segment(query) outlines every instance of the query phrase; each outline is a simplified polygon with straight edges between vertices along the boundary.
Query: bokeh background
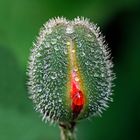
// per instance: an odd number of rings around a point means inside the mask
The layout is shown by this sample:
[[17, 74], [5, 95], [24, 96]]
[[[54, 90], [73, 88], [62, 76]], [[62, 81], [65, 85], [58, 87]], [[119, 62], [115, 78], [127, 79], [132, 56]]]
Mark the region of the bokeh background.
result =
[[90, 121], [84, 120], [78, 123], [77, 129], [77, 134], [78, 140], [133, 140], [140, 139], [140, 64], [140, 0], [0, 0], [0, 140], [59, 140], [59, 130], [57, 125], [51, 126], [41, 121], [39, 114], [34, 111], [32, 103], [28, 98], [26, 83], [27, 83], [26, 70], [29, 51], [32, 46], [32, 42], [35, 40], [39, 30], [43, 23], [44, 23], [50, 18], [59, 16], [63, 16], [69, 19], [72, 19], [77, 16], [83, 16], [89, 18], [100, 26], [102, 33], [106, 36], [106, 40], [112, 52], [113, 61], [115, 66], [114, 68], [117, 78], [115, 81], [116, 86], [114, 89], [114, 102], [110, 104], [110, 108], [106, 111], [104, 113], [102, 118], [98, 117], [93, 119]]

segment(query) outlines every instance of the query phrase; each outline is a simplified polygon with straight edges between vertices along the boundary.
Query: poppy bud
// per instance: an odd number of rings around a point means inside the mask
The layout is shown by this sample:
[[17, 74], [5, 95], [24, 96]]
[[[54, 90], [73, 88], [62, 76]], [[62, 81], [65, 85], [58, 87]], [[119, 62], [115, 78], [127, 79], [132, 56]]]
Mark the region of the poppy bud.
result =
[[69, 122], [91, 117], [98, 115], [101, 115], [102, 111], [108, 106], [109, 101], [112, 101], [111, 94], [112, 96], [112, 82], [114, 78], [114, 74], [112, 70], [113, 65], [110, 59], [110, 54], [101, 34], [98, 27], [92, 23], [90, 23], [88, 19], [80, 18], [78, 17], [71, 21], [58, 17], [50, 20], [45, 24], [41, 30], [36, 42], [31, 50], [29, 61], [28, 72], [29, 79], [28, 83], [29, 87], [30, 97], [33, 100], [36, 110], [41, 113], [43, 120], [47, 121], [56, 122]]

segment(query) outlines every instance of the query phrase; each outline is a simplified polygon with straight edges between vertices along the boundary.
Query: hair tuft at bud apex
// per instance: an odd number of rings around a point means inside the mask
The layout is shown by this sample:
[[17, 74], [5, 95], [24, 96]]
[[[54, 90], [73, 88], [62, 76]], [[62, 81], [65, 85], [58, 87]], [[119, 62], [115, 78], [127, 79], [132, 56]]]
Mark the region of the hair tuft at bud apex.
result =
[[34, 103], [36, 111], [40, 112], [43, 120], [53, 122], [69, 122], [91, 117], [101, 114], [104, 109], [108, 107], [109, 101], [112, 101], [111, 94], [112, 96], [112, 82], [115, 76], [112, 70], [113, 65], [110, 59], [110, 54], [101, 34], [98, 27], [92, 23], [90, 23], [88, 19], [78, 17], [71, 21], [59, 17], [50, 20], [45, 24], [41, 30], [36, 42], [31, 50], [29, 61], [28, 72], [29, 79], [28, 84], [30, 96]]

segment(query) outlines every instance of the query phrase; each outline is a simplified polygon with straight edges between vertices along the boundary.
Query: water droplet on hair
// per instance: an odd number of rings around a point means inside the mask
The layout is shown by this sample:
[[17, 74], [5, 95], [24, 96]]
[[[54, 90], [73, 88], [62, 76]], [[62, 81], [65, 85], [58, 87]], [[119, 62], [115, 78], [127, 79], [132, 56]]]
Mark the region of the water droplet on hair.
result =
[[60, 103], [63, 101], [60, 99], [57, 101]]
[[55, 76], [51, 76], [51, 79], [55, 80], [53, 79], [57, 78]]
[[40, 57], [41, 55], [39, 51], [36, 55], [36, 57]]
[[91, 48], [91, 52], [94, 52], [95, 51], [94, 48]]
[[54, 46], [54, 50], [57, 51], [59, 50], [58, 46]]
[[99, 76], [96, 72], [94, 75], [94, 77], [98, 77]]
[[85, 54], [83, 51], [81, 54], [82, 57], [86, 55]]
[[87, 37], [92, 38], [92, 35], [91, 34], [87, 34]]
[[80, 41], [77, 46], [81, 48], [82, 44]]
[[68, 26], [66, 29], [66, 33], [68, 34], [72, 34], [74, 31], [73, 27], [72, 26]]
[[57, 43], [57, 39], [51, 39], [51, 44], [53, 45]]
[[51, 77], [52, 80], [56, 79], [57, 75], [56, 73], [53, 73]]
[[44, 44], [45, 48], [49, 48], [50, 44], [49, 42], [45, 42]]
[[38, 91], [36, 92], [41, 92], [42, 91], [42, 87], [41, 86], [37, 86], [36, 90]]
[[89, 64], [88, 60], [86, 63], [85, 61], [85, 65], [89, 65]]
[[94, 42], [94, 38], [91, 34], [87, 34], [87, 38], [90, 42]]
[[102, 72], [101, 77], [105, 77], [104, 72], [103, 74]]
[[50, 28], [47, 29], [47, 34], [51, 34], [52, 33], [52, 29]]
[[59, 35], [58, 34], [57, 39], [61, 39], [61, 36]]
[[67, 55], [68, 53], [67, 49], [64, 49], [64, 54]]

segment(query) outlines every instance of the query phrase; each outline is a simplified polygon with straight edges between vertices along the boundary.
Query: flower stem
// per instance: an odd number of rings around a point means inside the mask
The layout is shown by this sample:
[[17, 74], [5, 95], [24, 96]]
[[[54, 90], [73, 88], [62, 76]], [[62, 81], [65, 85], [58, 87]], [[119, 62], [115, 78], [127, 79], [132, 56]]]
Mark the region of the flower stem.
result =
[[76, 140], [75, 132], [75, 128], [76, 124], [75, 122], [72, 122], [68, 123], [61, 123], [59, 124], [61, 132], [61, 140]]

